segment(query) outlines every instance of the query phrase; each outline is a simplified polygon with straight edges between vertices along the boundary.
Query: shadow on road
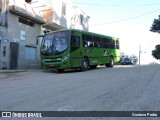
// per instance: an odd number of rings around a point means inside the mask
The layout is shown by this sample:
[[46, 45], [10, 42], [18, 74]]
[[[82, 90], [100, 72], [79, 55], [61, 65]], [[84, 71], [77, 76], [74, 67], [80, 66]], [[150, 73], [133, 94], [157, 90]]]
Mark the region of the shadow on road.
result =
[[[64, 74], [65, 73], [73, 73], [84, 72], [96, 70], [100, 69], [104, 69], [107, 67], [103, 66], [97, 66], [97, 68], [90, 68], [86, 71], [81, 71], [81, 70], [77, 68], [78, 69], [67, 69], [63, 72], [58, 72], [56, 69], [52, 70], [43, 70], [43, 72], [50, 73]], [[108, 69], [112, 69], [110, 68], [108, 67]]]

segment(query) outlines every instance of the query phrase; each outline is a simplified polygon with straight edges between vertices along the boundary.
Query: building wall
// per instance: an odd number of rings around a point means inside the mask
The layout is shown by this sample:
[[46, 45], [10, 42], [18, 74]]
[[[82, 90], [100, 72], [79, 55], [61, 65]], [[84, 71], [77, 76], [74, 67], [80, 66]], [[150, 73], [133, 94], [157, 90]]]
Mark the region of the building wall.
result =
[[[33, 21], [29, 21], [33, 23], [33, 26], [30, 26], [25, 24], [21, 22], [19, 22], [19, 18], [20, 18], [24, 20], [27, 18], [23, 18], [23, 17], [9, 12], [9, 9], [6, 9], [7, 15], [7, 26], [4, 24], [1, 24], [0, 27], [0, 69], [20, 69], [39, 68], [40, 66], [40, 43], [38, 44], [37, 45], [36, 36], [43, 34], [42, 33], [41, 25]], [[22, 2], [22, 3], [16, 0], [14, 0], [14, 2], [11, 0], [10, 0], [9, 5], [10, 6], [14, 4], [15, 4], [28, 11], [23, 5], [27, 3]], [[14, 44], [18, 45], [17, 48], [16, 54], [17, 59], [15, 59], [15, 54], [13, 51], [15, 46], [13, 46]], [[5, 55], [3, 55], [4, 53], [4, 47], [5, 49]], [[3, 19], [2, 18], [2, 23], [3, 23]], [[30, 13], [34, 15], [34, 14], [30, 12]], [[13, 64], [17, 64], [16, 66]], [[2, 7], [4, 7], [3, 4]], [[16, 3], [17, 1], [17, 5]]]
[[[46, 8], [46, 10], [44, 6], [44, 11], [43, 10], [40, 12], [42, 16], [43, 17], [47, 20], [47, 24], [49, 24], [53, 22], [63, 27], [64, 28], [68, 28], [68, 29], [70, 28], [84, 30], [88, 31], [89, 27], [88, 26], [89, 16], [83, 12], [83, 11], [78, 8], [73, 4], [72, 4], [70, 0], [43, 0], [48, 8]], [[83, 16], [83, 23], [81, 20], [81, 16]], [[65, 10], [63, 13], [64, 8]], [[65, 8], [62, 7], [66, 6], [65, 7]]]
[[10, 0], [0, 0], [0, 25], [8, 26], [7, 25], [7, 21], [8, 17], [7, 19], [7, 13], [9, 13], [5, 10], [8, 9], [9, 1]]
[[[36, 36], [40, 35], [41, 33], [41, 26], [38, 24], [33, 22], [34, 26], [33, 27], [19, 22], [19, 18], [21, 18], [21, 17], [14, 15], [10, 13], [9, 14], [8, 19], [9, 17], [8, 24], [8, 33], [11, 35], [9, 36], [10, 42], [15, 42], [19, 44], [18, 62], [18, 69], [27, 68], [36, 67], [36, 69], [39, 65], [40, 56], [39, 49], [40, 45], [37, 45]], [[29, 53], [27, 51], [27, 49], [31, 49], [30, 53], [31, 52], [35, 52], [31, 50], [34, 49], [35, 49], [36, 54]], [[28, 55], [26, 54], [30, 54]]]
[[[72, 28], [84, 30], [88, 31], [89, 27], [88, 28], [89, 17], [88, 15], [72, 3], [71, 0], [32, 0], [32, 2], [30, 3], [26, 3], [25, 0], [8, 0], [10, 1], [6, 3], [10, 6], [13, 5], [14, 5], [18, 6], [26, 10], [31, 13], [31, 14], [40, 16], [46, 19], [46, 23], [42, 26], [44, 27], [47, 25], [52, 25], [50, 26], [54, 27], [52, 23], [54, 23], [62, 27], [63, 28]], [[82, 23], [81, 16], [83, 16], [83, 21]], [[64, 12], [64, 5], [65, 7], [65, 15]], [[0, 1], [4, 1], [2, 0], [0, 0]]]
[[9, 59], [9, 48], [8, 50], [9, 46], [9, 41], [7, 35], [8, 37], [8, 30], [7, 32], [8, 29], [6, 27], [2, 26], [0, 26], [0, 69], [7, 69], [9, 65], [8, 61], [9, 61], [8, 57]]
[[[37, 45], [36, 36], [44, 34], [43, 31], [47, 29], [51, 30], [55, 30], [71, 28], [84, 30], [88, 31], [88, 16], [82, 11], [72, 4], [70, 0], [32, 0], [32, 3], [26, 3], [25, 0], [0, 0], [0, 55], [0, 69], [22, 69], [39, 68], [40, 66], [40, 41]], [[26, 20], [32, 23], [30, 25], [26, 25], [24, 21]], [[6, 5], [4, 8], [4, 1], [6, 1]], [[81, 18], [83, 15], [83, 21]], [[24, 15], [21, 14], [24, 12]], [[30, 18], [27, 17], [29, 16]]]
[[[84, 30], [88, 31], [89, 28], [88, 25], [89, 18], [88, 15], [73, 4], [72, 4], [71, 0], [32, 0], [32, 2], [28, 4], [28, 3], [25, 2], [25, 0], [10, 0], [9, 5], [15, 5], [27, 10], [28, 11], [34, 15], [37, 15], [43, 17], [46, 21], [46, 23], [42, 26], [45, 28], [53, 30], [59, 29], [70, 28]], [[83, 16], [83, 20], [81, 20], [81, 16]]]

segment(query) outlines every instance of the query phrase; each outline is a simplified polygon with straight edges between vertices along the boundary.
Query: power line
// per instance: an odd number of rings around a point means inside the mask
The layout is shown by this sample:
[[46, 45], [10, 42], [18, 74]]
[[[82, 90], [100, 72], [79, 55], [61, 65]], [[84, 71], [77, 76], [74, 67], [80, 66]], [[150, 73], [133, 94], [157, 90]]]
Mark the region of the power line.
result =
[[143, 7], [148, 6], [153, 6], [157, 5], [155, 6], [160, 5], [160, 3], [155, 3], [153, 4], [149, 4], [139, 5], [141, 6], [145, 6]]
[[145, 51], [157, 40], [159, 36], [159, 33], [158, 33], [154, 40], [148, 45], [144, 51]]
[[101, 6], [103, 4], [91, 3], [84, 3], [76, 2], [72, 1], [72, 3], [77, 4], [90, 5]]
[[[145, 7], [150, 6], [155, 6], [160, 5], [160, 3], [152, 3], [150, 4], [142, 4], [140, 5], [136, 4], [138, 5], [134, 4], [136, 5], [131, 4], [127, 5], [123, 4], [124, 5], [118, 4], [111, 4], [109, 5], [108, 3], [108, 6], [113, 7], [121, 7], [128, 6], [126, 7], [131, 6], [135, 6], [133, 7], [138, 6], [143, 7], [141, 6]], [[95, 3], [96, 4], [92, 3], [81, 3], [72, 1], [72, 3], [77, 4], [89, 5], [93, 5], [100, 6], [103, 4], [99, 4]]]
[[101, 4], [97, 4], [85, 3], [80, 3], [74, 2], [72, 3], [77, 4], [90, 5], [101, 6]]
[[154, 6], [160, 5], [160, 3], [155, 3], [151, 4], [138, 4], [140, 5], [136, 4], [138, 5], [134, 4], [136, 5], [132, 4], [127, 4], [129, 5], [125, 4], [121, 5], [122, 4], [111, 4], [107, 6], [116, 7], [122, 7], [126, 6], [126, 7], [130, 6], [131, 7], [136, 7], [134, 6], [139, 7], [137, 6], [141, 7]]
[[143, 14], [132, 17], [124, 19], [114, 21], [110, 22], [102, 23], [90, 25], [91, 26], [96, 26], [100, 25], [111, 24], [125, 21], [132, 19], [138, 18], [144, 16], [148, 15], [149, 14], [156, 13], [154, 12], [160, 11], [160, 9], [157, 10]]

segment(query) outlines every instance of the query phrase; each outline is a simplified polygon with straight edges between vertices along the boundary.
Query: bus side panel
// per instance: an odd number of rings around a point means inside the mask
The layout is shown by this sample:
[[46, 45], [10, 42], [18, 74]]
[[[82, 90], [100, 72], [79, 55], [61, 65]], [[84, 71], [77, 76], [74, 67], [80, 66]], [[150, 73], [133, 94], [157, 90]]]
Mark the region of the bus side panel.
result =
[[[71, 47], [70, 50], [71, 48], [70, 52], [71, 50], [70, 55], [70, 67], [73, 68], [81, 67], [82, 53], [82, 49], [81, 46], [82, 42], [81, 38], [82, 40], [81, 33], [79, 32], [75, 32], [74, 35], [71, 36], [75, 36], [77, 40], [78, 38], [79, 42], [79, 47], [74, 49], [73, 51]], [[70, 37], [70, 47], [72, 43], [71, 42], [72, 37], [71, 39]]]
[[92, 65], [96, 65], [109, 63], [109, 60], [110, 56], [108, 56], [107, 51], [109, 50], [102, 48], [84, 48], [83, 52], [83, 56], [87, 56], [89, 60], [89, 65], [91, 66]]
[[71, 52], [70, 57], [70, 67], [73, 68], [80, 67], [81, 65], [80, 51], [74, 51], [76, 52]]
[[[88, 58], [89, 61], [89, 65], [96, 65], [96, 64], [96, 60], [94, 59], [96, 58], [93, 58], [92, 54], [94, 49], [92, 48], [85, 48], [84, 46], [83, 50], [84, 48], [83, 52], [83, 56]], [[91, 61], [95, 61], [94, 63]]]
[[100, 48], [94, 48], [93, 50], [92, 48], [91, 56], [92, 60], [90, 61], [90, 65], [93, 65], [104, 64], [105, 60], [104, 55], [104, 49]]
[[[108, 57], [113, 56], [114, 57], [114, 61], [115, 63], [120, 61], [120, 50], [118, 49], [109, 49], [108, 52]], [[108, 62], [109, 64], [109, 59]]]
[[114, 52], [114, 57], [115, 55], [114, 61], [117, 62], [115, 63], [120, 62], [120, 50], [118, 49], [117, 48]]

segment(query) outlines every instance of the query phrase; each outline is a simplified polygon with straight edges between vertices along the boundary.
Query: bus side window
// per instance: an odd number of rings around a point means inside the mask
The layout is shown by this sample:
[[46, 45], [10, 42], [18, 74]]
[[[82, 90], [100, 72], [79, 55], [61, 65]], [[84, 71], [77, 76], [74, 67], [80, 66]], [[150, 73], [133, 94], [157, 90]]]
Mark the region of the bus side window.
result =
[[83, 41], [83, 47], [87, 47], [88, 45], [87, 46], [87, 41]]
[[89, 48], [87, 47], [92, 48], [93, 46], [93, 42], [89, 41], [83, 41], [83, 47]]
[[102, 42], [101, 37], [97, 36], [93, 36], [94, 47], [97, 48], [101, 48], [102, 46]]
[[84, 47], [89, 48], [87, 47], [92, 48], [93, 46], [93, 44], [92, 37], [93, 36], [89, 35], [82, 34], [83, 46]]
[[73, 51], [79, 48], [80, 46], [80, 37], [78, 36], [71, 36], [71, 51]]
[[89, 41], [87, 41], [87, 47], [93, 47], [93, 42]]

